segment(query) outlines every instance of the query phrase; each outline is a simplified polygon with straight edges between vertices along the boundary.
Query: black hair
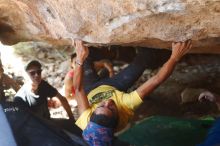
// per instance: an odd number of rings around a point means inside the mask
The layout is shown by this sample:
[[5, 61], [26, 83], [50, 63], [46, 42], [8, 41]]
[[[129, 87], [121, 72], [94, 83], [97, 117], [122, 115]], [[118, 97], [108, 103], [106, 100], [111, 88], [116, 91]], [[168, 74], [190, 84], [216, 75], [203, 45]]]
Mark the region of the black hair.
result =
[[118, 123], [118, 118], [117, 116], [113, 116], [111, 117], [101, 114], [96, 114], [94, 111], [90, 118], [90, 121], [102, 126], [110, 128], [116, 128], [116, 127]]
[[29, 62], [25, 67], [25, 69], [26, 71], [30, 69], [30, 67], [35, 66], [41, 69], [42, 66], [39, 61], [35, 60], [33, 60]]
[[76, 53], [72, 53], [74, 54], [71, 54], [70, 59], [71, 57], [71, 63], [76, 56], [77, 56]]

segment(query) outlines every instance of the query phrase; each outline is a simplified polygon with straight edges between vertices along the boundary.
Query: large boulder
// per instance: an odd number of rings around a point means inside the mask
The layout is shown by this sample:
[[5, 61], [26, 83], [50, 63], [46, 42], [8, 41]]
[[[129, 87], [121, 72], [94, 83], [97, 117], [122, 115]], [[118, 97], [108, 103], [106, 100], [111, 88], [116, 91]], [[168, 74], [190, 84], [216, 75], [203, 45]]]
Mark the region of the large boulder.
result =
[[51, 42], [51, 43], [61, 45], [70, 43], [70, 38], [79, 38], [90, 43], [92, 45], [118, 45], [141, 46], [145, 46], [161, 48], [169, 48], [172, 41], [183, 41], [188, 39], [192, 39], [194, 44], [193, 52], [212, 53], [220, 53], [220, 0], [0, 0], [0, 40], [6, 44], [14, 44], [21, 41], [26, 41], [33, 40], [37, 41], [41, 40]]

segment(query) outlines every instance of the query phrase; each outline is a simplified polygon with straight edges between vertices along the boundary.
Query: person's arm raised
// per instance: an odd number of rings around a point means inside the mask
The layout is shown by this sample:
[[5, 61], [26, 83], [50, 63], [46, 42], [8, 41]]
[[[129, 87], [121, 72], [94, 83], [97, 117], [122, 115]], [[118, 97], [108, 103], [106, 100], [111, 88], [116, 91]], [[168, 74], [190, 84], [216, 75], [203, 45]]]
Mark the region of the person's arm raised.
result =
[[139, 87], [138, 87], [136, 91], [137, 91], [138, 95], [143, 99], [147, 96], [162, 83], [170, 76], [175, 67], [175, 66], [177, 63], [182, 57], [185, 54], [189, 51], [192, 45], [190, 40], [185, 42], [172, 43], [172, 54], [168, 61], [165, 63], [156, 75], [152, 77]]
[[74, 43], [76, 54], [77, 54], [76, 59], [76, 63], [75, 72], [74, 76], [73, 83], [75, 90], [76, 98], [79, 110], [80, 115], [81, 114], [87, 109], [90, 107], [89, 104], [87, 97], [84, 90], [83, 79], [83, 63], [87, 57], [89, 53], [88, 47], [84, 46], [82, 41], [78, 40], [75, 40]]

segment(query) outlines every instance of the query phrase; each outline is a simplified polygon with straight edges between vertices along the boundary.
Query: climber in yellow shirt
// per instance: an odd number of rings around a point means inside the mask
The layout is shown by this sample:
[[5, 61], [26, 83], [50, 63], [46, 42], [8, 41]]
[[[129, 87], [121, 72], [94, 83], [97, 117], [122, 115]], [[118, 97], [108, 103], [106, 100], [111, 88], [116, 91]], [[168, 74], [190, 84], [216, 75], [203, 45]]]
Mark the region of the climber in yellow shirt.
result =
[[75, 63], [76, 63], [74, 82], [76, 97], [80, 114], [80, 118], [76, 121], [76, 125], [80, 127], [83, 131], [83, 138], [87, 141], [89, 145], [111, 145], [112, 143], [113, 133], [120, 130], [124, 128], [129, 121], [133, 115], [135, 110], [151, 92], [155, 89], [169, 77], [178, 61], [182, 58], [181, 57], [189, 51], [191, 47], [191, 41], [172, 43], [172, 53], [166, 63], [162, 67], [157, 74], [152, 77], [136, 89], [136, 90], [126, 94], [127, 89], [133, 85], [136, 80], [140, 77], [145, 69], [150, 67], [154, 68], [159, 66], [151, 66], [156, 59], [156, 54], [154, 53], [159, 50], [153, 49], [139, 49], [137, 55], [132, 63], [126, 68], [119, 73], [108, 79], [100, 80], [97, 79], [92, 63], [93, 62], [91, 54], [92, 54], [92, 50], [89, 51], [88, 47], [84, 46], [83, 42], [79, 40], [76, 40], [72, 43], [75, 47], [77, 55]]

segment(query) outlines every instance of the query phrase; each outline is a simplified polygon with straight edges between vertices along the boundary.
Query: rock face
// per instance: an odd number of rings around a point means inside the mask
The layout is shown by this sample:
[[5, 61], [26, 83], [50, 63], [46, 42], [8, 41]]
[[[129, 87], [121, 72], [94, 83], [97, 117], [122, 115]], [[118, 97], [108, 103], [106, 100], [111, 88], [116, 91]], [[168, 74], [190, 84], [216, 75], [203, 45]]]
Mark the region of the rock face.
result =
[[48, 41], [54, 44], [62, 45], [70, 43], [70, 38], [80, 38], [94, 45], [96, 44], [115, 45], [144, 46], [161, 48], [170, 48], [170, 41], [183, 41], [187, 39], [192, 39], [194, 44], [193, 52], [214, 53], [220, 53], [220, 0], [107, 0], [34, 0], [0, 0], [0, 40], [6, 44], [14, 44], [20, 41], [39, 40]]

